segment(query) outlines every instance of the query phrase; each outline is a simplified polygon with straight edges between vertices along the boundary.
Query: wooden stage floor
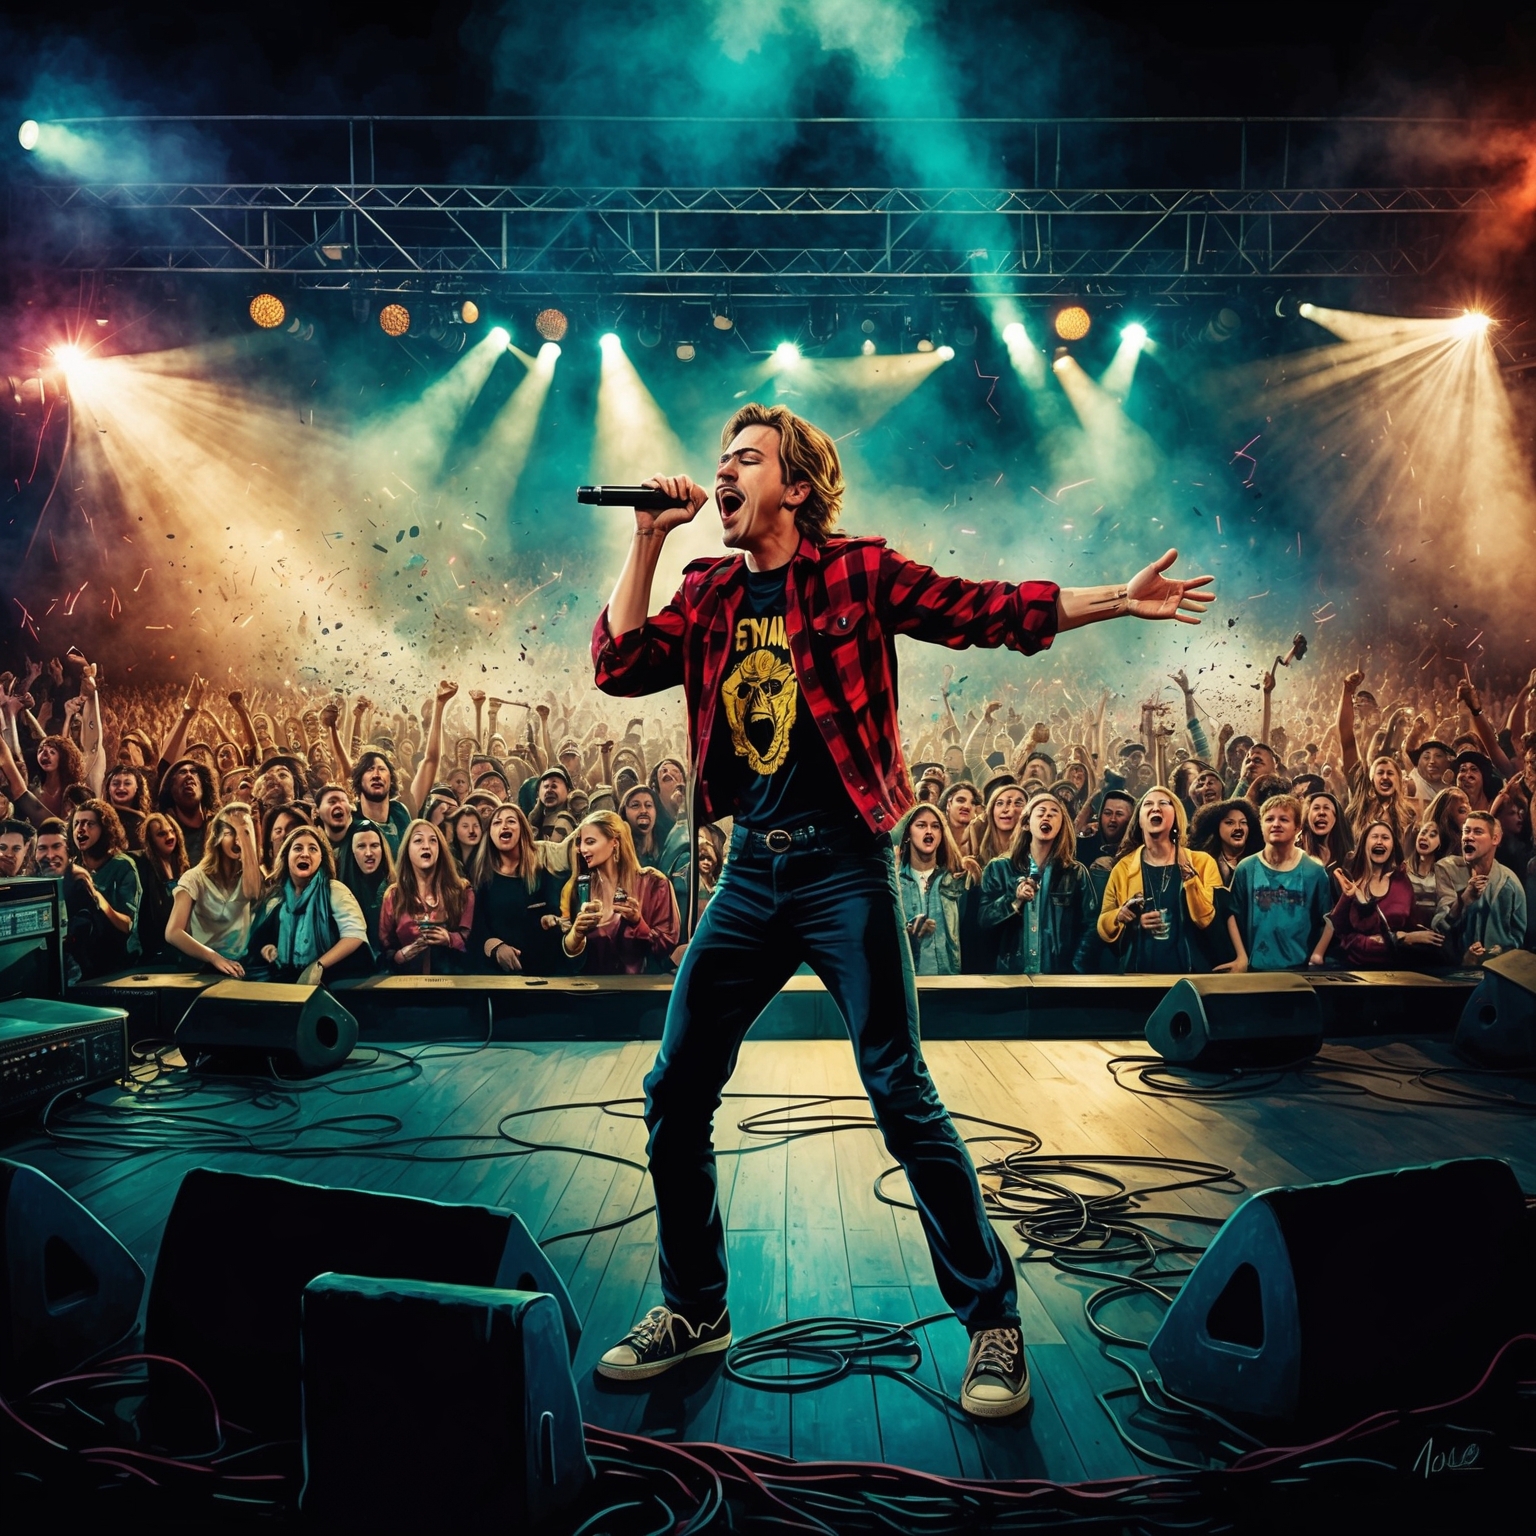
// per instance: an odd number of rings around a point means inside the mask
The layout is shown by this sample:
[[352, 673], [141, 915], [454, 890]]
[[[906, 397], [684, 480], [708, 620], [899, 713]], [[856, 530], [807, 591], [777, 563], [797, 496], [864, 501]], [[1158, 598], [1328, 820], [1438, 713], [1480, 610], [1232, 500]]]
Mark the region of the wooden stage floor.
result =
[[[636, 1096], [655, 1049], [651, 1043], [491, 1044], [479, 1050], [426, 1047], [413, 1075], [385, 1057], [377, 1067], [278, 1090], [262, 1101], [226, 1089], [217, 1101], [201, 1092], [155, 1104], [117, 1089], [93, 1097], [93, 1112], [113, 1104], [117, 1132], [165, 1122], [182, 1138], [206, 1115], [208, 1145], [94, 1151], [31, 1138], [0, 1149], [7, 1156], [35, 1164], [74, 1192], [150, 1268], [181, 1174], [200, 1165], [515, 1209], [540, 1239], [615, 1219], [649, 1203], [649, 1183], [631, 1167], [557, 1151], [450, 1161], [453, 1152], [497, 1150], [493, 1142], [430, 1145], [428, 1162], [368, 1142], [369, 1137], [491, 1136], [508, 1110]], [[1019, 1291], [1036, 1392], [1030, 1416], [986, 1427], [963, 1422], [900, 1382], [858, 1376], [794, 1396], [759, 1392], [724, 1379], [719, 1362], [685, 1367], [639, 1391], [596, 1384], [592, 1362], [659, 1296], [650, 1216], [622, 1228], [550, 1247], [585, 1325], [576, 1372], [588, 1421], [668, 1438], [718, 1440], [795, 1457], [883, 1461], [953, 1475], [1081, 1480], [1151, 1470], [1122, 1446], [1095, 1394], [1127, 1383], [1085, 1327], [1082, 1300], [1096, 1286], [1036, 1262], [1022, 1266]], [[1111, 1055], [1147, 1050], [1142, 1041], [931, 1041], [924, 1050], [950, 1110], [1026, 1126], [1040, 1135], [1045, 1153], [1158, 1155], [1220, 1161], [1233, 1169], [1247, 1192], [1475, 1153], [1509, 1158], [1525, 1189], [1536, 1189], [1536, 1142], [1530, 1117], [1443, 1107], [1409, 1108], [1291, 1081], [1279, 1092], [1217, 1104], [1142, 1097], [1116, 1086], [1105, 1066]], [[915, 1214], [877, 1201], [871, 1184], [887, 1161], [875, 1132], [861, 1128], [769, 1145], [740, 1135], [736, 1119], [803, 1094], [860, 1092], [846, 1041], [748, 1042], [730, 1091], [719, 1122], [720, 1170], [732, 1269], [731, 1312], [738, 1337], [791, 1318], [835, 1314], [903, 1322], [944, 1310]], [[643, 1159], [640, 1121], [573, 1108], [514, 1121], [515, 1134]], [[1329, 1057], [1392, 1063], [1407, 1081], [1416, 1069], [1453, 1060], [1444, 1037], [1330, 1043]], [[965, 1334], [953, 1319], [926, 1329], [925, 1379], [954, 1395], [965, 1355]], [[1243, 1196], [1238, 1189], [1191, 1191], [1178, 1208], [1223, 1218]], [[1157, 1322], [1152, 1309], [1118, 1302], [1108, 1321], [1146, 1338]], [[356, 1115], [396, 1117], [398, 1132], [384, 1122], [325, 1130], [319, 1122]], [[318, 1137], [341, 1147], [337, 1155], [308, 1156]], [[1001, 1221], [997, 1227], [1016, 1255], [1022, 1241]], [[233, 1145], [248, 1130], [256, 1150]]]

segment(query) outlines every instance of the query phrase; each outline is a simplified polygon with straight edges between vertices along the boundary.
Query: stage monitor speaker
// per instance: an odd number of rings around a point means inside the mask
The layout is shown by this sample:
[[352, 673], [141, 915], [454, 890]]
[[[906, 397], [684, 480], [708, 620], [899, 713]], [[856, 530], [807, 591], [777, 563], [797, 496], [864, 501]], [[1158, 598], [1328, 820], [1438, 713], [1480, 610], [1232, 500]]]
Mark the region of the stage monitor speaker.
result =
[[358, 1041], [357, 1020], [324, 987], [228, 980], [208, 988], [198, 996], [175, 1031], [175, 1041], [188, 1061], [206, 1053], [212, 1056], [211, 1066], [265, 1072], [270, 1064], [284, 1075], [312, 1076], [333, 1069], [345, 1061]]
[[1471, 1390], [1502, 1344], [1531, 1324], [1536, 1275], [1522, 1190], [1509, 1164], [1493, 1158], [1468, 1158], [1302, 1187], [1274, 1189], [1252, 1196], [1225, 1222], [1179, 1292], [1149, 1348], [1167, 1390], [1225, 1414], [1331, 1432], [1378, 1410], [1434, 1405]]
[[279, 1178], [196, 1169], [184, 1176], [164, 1232], [152, 1280], [146, 1316], [146, 1350], [180, 1360], [206, 1379], [226, 1417], [266, 1434], [297, 1439], [300, 1419], [300, 1309], [304, 1286], [325, 1272], [548, 1292], [559, 1305], [572, 1355], [580, 1339], [580, 1325], [565, 1286], [520, 1219], [512, 1211], [301, 1183]]
[[1144, 1032], [1149, 1045], [1168, 1061], [1196, 1069], [1273, 1066], [1308, 1059], [1317, 1054], [1322, 1042], [1321, 1010], [1316, 993], [1303, 977], [1284, 972], [1186, 976], [1175, 983], [1149, 1018]]
[[0, 1159], [0, 1324], [0, 1389], [11, 1398], [51, 1379], [72, 1372], [76, 1367], [124, 1338], [136, 1324], [145, 1282], [144, 1273], [127, 1249], [83, 1206], [50, 1178], [30, 1166]]
[[1528, 1068], [1536, 1065], [1536, 954], [1521, 949], [1500, 954], [1485, 962], [1483, 977], [1468, 999], [1457, 1026], [1454, 1045], [1458, 1053], [1481, 1064], [1503, 1068]]
[[513, 1290], [324, 1274], [307, 1285], [302, 1300], [304, 1518], [326, 1530], [496, 1533], [549, 1530], [584, 1492], [592, 1476], [560, 1310], [551, 1296]]

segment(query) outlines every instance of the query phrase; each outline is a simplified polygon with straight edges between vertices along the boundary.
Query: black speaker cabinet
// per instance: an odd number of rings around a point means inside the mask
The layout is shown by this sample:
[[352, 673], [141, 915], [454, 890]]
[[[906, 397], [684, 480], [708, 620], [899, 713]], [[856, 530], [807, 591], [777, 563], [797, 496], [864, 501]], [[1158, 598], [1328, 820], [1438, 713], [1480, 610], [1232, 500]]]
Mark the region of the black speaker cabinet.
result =
[[592, 1476], [560, 1308], [551, 1295], [438, 1283], [324, 1274], [305, 1287], [302, 1306], [304, 1484], [300, 1504], [306, 1520], [325, 1530], [493, 1533], [548, 1530], [585, 1490]]
[[0, 1159], [0, 1338], [0, 1388], [10, 1398], [64, 1374], [123, 1339], [136, 1324], [145, 1281], [144, 1273], [127, 1249], [85, 1208], [51, 1179], [30, 1166]]
[[208, 988], [199, 995], [176, 1030], [175, 1040], [189, 1062], [204, 1054], [212, 1056], [212, 1065], [242, 1070], [266, 1071], [269, 1063], [281, 1074], [311, 1076], [333, 1069], [346, 1060], [358, 1040], [357, 1020], [324, 987], [228, 980]]
[[1485, 1065], [1507, 1068], [1536, 1067], [1536, 954], [1521, 949], [1499, 955], [1485, 962], [1483, 977], [1467, 1001], [1456, 1029], [1454, 1047], [1460, 1054]]
[[303, 1288], [323, 1272], [544, 1292], [556, 1297], [572, 1354], [581, 1329], [565, 1286], [520, 1219], [512, 1211], [314, 1185], [277, 1178], [195, 1169], [183, 1178], [162, 1239], [146, 1310], [146, 1349], [187, 1363], [209, 1383], [221, 1408], [234, 1421], [279, 1438], [298, 1438], [300, 1414], [300, 1313]]
[[1175, 983], [1147, 1021], [1145, 1038], [1155, 1051], [1169, 1061], [1199, 1069], [1239, 1066], [1269, 1066], [1308, 1059], [1316, 1054], [1322, 1043], [1321, 1011], [1316, 993], [1302, 976], [1282, 972], [1188, 976]]
[[1346, 1426], [1377, 1410], [1434, 1406], [1471, 1389], [1501, 1346], [1532, 1323], [1536, 1271], [1522, 1190], [1509, 1164], [1496, 1159], [1470, 1158], [1253, 1195], [1225, 1222], [1185, 1283], [1149, 1347], [1164, 1384], [1176, 1396], [1212, 1406], [1224, 1414], [1327, 1431]]

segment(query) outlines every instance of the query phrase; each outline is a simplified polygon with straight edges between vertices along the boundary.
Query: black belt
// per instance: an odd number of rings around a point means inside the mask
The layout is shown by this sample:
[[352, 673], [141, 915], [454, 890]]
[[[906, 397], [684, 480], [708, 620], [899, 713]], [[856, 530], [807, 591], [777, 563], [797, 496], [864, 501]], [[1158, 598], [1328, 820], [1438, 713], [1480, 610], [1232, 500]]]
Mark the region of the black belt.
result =
[[872, 842], [877, 841], [860, 823], [835, 822], [825, 825], [809, 824], [794, 828], [776, 828], [765, 831], [742, 827], [735, 828], [733, 842], [739, 851], [743, 846], [749, 852], [781, 855], [796, 850], [804, 850], [837, 842], [852, 843], [861, 837]]

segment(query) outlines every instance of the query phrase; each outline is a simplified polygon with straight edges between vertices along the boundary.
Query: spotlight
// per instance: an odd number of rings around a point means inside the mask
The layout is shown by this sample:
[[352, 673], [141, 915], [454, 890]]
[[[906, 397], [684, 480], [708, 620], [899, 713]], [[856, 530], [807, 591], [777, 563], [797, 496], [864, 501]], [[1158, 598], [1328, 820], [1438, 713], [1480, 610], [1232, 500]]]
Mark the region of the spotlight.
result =
[[535, 327], [539, 335], [547, 341], [558, 342], [564, 339], [569, 329], [569, 320], [565, 313], [557, 308], [551, 307], [542, 310], [535, 316]]
[[920, 353], [928, 353], [934, 351], [934, 342], [929, 336], [920, 336], [916, 343], [916, 350]]
[[1312, 318], [1315, 313], [1315, 307], [1309, 302], [1304, 301], [1298, 305], [1297, 313], [1302, 317], [1307, 318]]
[[1121, 340], [1137, 347], [1144, 346], [1148, 338], [1146, 328], [1139, 323], [1133, 322], [1123, 327], [1121, 334]]
[[1008, 324], [1002, 332], [1002, 338], [1006, 344], [1012, 346], [1020, 344], [1027, 340], [1027, 333], [1021, 322], [1016, 321]]
[[617, 333], [608, 330], [599, 337], [599, 344], [604, 353], [615, 352], [622, 350], [621, 340]]
[[1472, 311], [1464, 311], [1462, 315], [1456, 318], [1451, 325], [1452, 334], [1462, 338], [1471, 338], [1484, 335], [1491, 324], [1490, 316]]
[[694, 360], [697, 354], [697, 349], [695, 343], [688, 341], [679, 341], [675, 348], [675, 355], [678, 360], [684, 362], [690, 362]]
[[793, 343], [785, 341], [779, 344], [774, 350], [773, 359], [781, 367], [791, 367], [799, 363], [801, 359], [801, 353], [799, 347]]
[[1069, 365], [1070, 359], [1069, 355], [1060, 355], [1055, 358], [1052, 365], [1054, 371], [1060, 372]]
[[458, 323], [466, 325], [474, 325], [480, 318], [480, 310], [478, 304], [471, 299], [465, 299], [453, 311], [453, 319]]
[[503, 347], [507, 346], [511, 340], [510, 332], [504, 327], [496, 326], [488, 333], [488, 337], [496, 346]]
[[1068, 306], [1057, 312], [1053, 326], [1057, 335], [1064, 341], [1078, 341], [1087, 335], [1091, 326], [1091, 320], [1087, 310], [1079, 306]]
[[877, 328], [877, 323], [873, 317], [865, 317], [860, 323], [860, 329], [867, 336], [873, 335]]
[[1220, 345], [1230, 340], [1242, 327], [1243, 322], [1241, 314], [1229, 307], [1222, 306], [1207, 322], [1194, 339], [1199, 342], [1215, 345]]
[[955, 350], [953, 346], [946, 344], [936, 348], [936, 355], [941, 359], [946, 361], [952, 360], [955, 355]]
[[278, 296], [264, 292], [258, 294], [251, 299], [249, 306], [249, 314], [251, 319], [260, 329], [273, 329], [283, 324], [287, 313], [285, 304]]
[[874, 355], [876, 351], [876, 344], [872, 339], [866, 338], [863, 342], [861, 348], [862, 354], [866, 356]]
[[36, 148], [40, 135], [40, 127], [37, 121], [28, 119], [22, 123], [18, 131], [18, 140], [23, 149], [30, 152]]
[[82, 361], [84, 354], [77, 345], [67, 343], [53, 347], [51, 351], [60, 369], [67, 373]]
[[546, 341], [540, 348], [538, 355], [540, 360], [546, 360], [552, 365], [561, 355], [562, 350], [558, 344], [552, 341]]
[[382, 308], [378, 317], [379, 325], [386, 335], [395, 338], [405, 335], [410, 328], [411, 318], [409, 310], [403, 304], [391, 303]]
[[712, 324], [718, 331], [731, 331], [734, 327], [734, 318], [728, 299], [723, 296], [717, 296], [711, 303]]

